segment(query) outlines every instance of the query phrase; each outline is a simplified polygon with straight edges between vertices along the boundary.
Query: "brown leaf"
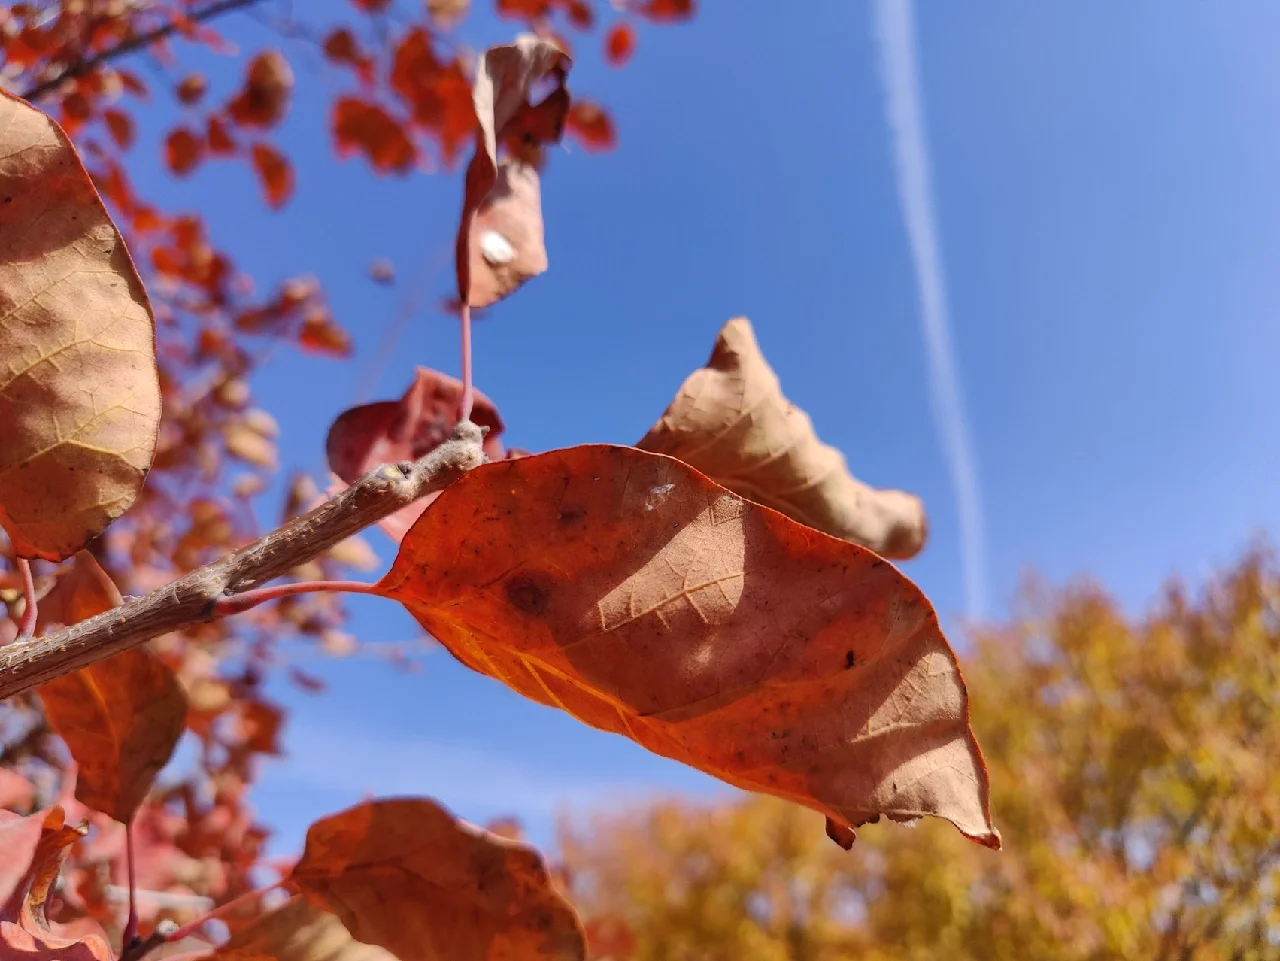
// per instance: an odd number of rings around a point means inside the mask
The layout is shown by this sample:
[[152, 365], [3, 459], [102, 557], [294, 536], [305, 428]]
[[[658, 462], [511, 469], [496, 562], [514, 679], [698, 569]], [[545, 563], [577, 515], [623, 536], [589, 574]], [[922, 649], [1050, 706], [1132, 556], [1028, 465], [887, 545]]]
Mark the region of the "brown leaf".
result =
[[306, 351], [337, 357], [350, 357], [352, 346], [349, 334], [338, 325], [329, 311], [322, 307], [314, 307], [305, 313], [298, 334], [299, 345]]
[[311, 906], [304, 897], [294, 896], [281, 907], [259, 917], [250, 924], [236, 933], [209, 957], [209, 961], [397, 961], [394, 956], [381, 948], [356, 941], [334, 915]]
[[385, 258], [380, 258], [371, 263], [369, 270], [369, 276], [375, 282], [384, 285], [392, 285], [395, 281], [395, 270], [394, 266], [390, 260]]
[[285, 156], [273, 147], [262, 143], [255, 143], [252, 148], [252, 156], [253, 164], [263, 188], [268, 205], [277, 210], [291, 198], [295, 187], [293, 167]]
[[356, 151], [363, 152], [377, 173], [406, 172], [413, 166], [417, 156], [416, 149], [399, 123], [378, 105], [349, 96], [337, 99], [333, 108], [332, 127], [337, 149], [341, 157]]
[[425, 799], [390, 799], [363, 803], [311, 825], [304, 850], [290, 880], [312, 904], [336, 914], [355, 939], [387, 949], [401, 961], [580, 961], [586, 957], [583, 931], [571, 907], [553, 885], [541, 856], [532, 848], [458, 820], [436, 802]]
[[176, 95], [180, 102], [186, 105], [195, 105], [203, 98], [207, 89], [207, 81], [203, 74], [197, 73], [190, 73], [183, 77], [176, 88]]
[[[472, 297], [473, 282], [491, 297], [505, 286], [495, 278], [472, 277], [475, 221], [482, 206], [508, 205], [509, 215], [529, 237], [536, 236], [538, 250], [519, 251], [530, 266], [541, 264], [540, 272], [546, 269], [546, 253], [541, 244], [542, 224], [540, 209], [530, 213], [529, 203], [539, 204], [536, 174], [517, 192], [512, 190], [513, 171], [499, 177], [499, 144], [511, 137], [527, 147], [559, 140], [570, 101], [565, 82], [571, 61], [552, 41], [524, 34], [513, 45], [492, 47], [481, 56], [473, 89], [473, 101], [480, 130], [476, 150], [466, 172], [463, 210], [456, 245], [456, 270], [459, 301], [480, 306]], [[549, 78], [556, 84], [553, 90], [537, 105], [529, 103], [533, 88]]]
[[445, 60], [438, 59], [433, 48], [434, 35], [423, 28], [415, 28], [405, 32], [396, 46], [389, 85], [410, 106], [415, 123], [431, 131], [438, 138], [445, 163], [452, 163], [460, 150], [474, 135], [475, 120], [471, 88], [460, 61], [455, 57]]
[[133, 143], [134, 133], [131, 117], [119, 110], [109, 108], [103, 111], [103, 117], [111, 137], [122, 150], [127, 148]]
[[872, 489], [850, 475], [843, 454], [820, 442], [807, 415], [784, 398], [777, 378], [761, 354], [748, 320], [738, 317], [722, 327], [708, 365], [690, 375], [663, 416], [635, 446], [680, 458], [725, 487], [825, 533], [857, 543], [887, 557], [903, 559], [915, 556], [922, 548], [928, 527], [921, 499], [901, 491]]
[[[146, 646], [132, 648], [37, 688], [48, 722], [65, 742], [79, 769], [75, 797], [87, 806], [127, 824], [150, 789], [155, 776], [168, 761], [186, 725], [186, 697], [173, 674]], [[69, 625], [119, 605], [120, 593], [88, 552], [77, 553], [72, 569], [62, 574], [39, 608], [42, 615], [47, 605]]]
[[170, 132], [165, 142], [166, 164], [176, 176], [186, 176], [196, 168], [203, 158], [205, 144], [196, 134], [185, 128], [178, 128]]
[[288, 61], [279, 50], [267, 50], [255, 57], [248, 66], [243, 90], [227, 105], [228, 112], [234, 121], [242, 126], [262, 129], [269, 128], [279, 123], [287, 113], [294, 84], [294, 76]]
[[[350, 484], [369, 471], [383, 464], [417, 460], [445, 441], [457, 422], [462, 392], [461, 381], [434, 370], [418, 367], [412, 384], [400, 400], [373, 403], [348, 409], [335, 420], [326, 438], [326, 453], [330, 469], [345, 483]], [[492, 459], [500, 459], [504, 453], [500, 439], [504, 425], [492, 401], [479, 391], [475, 391], [471, 419], [475, 424], [489, 429], [484, 441], [484, 451]], [[379, 526], [397, 543], [434, 497], [429, 495], [379, 522]]]
[[458, 660], [530, 697], [744, 789], [772, 794], [820, 811], [847, 830], [885, 815], [902, 821], [930, 814], [951, 820], [966, 836], [989, 846], [1000, 844], [990, 820], [986, 766], [968, 723], [968, 697], [955, 657], [924, 594], [892, 565], [864, 548], [817, 532], [719, 487], [682, 461], [630, 448], [591, 445], [485, 464], [446, 488], [404, 538], [398, 557], [376, 590], [402, 603]]
[[514, 161], [500, 163], [496, 182], [476, 213], [472, 234], [470, 304], [476, 307], [486, 307], [510, 295], [527, 280], [544, 272], [548, 266], [540, 201], [539, 178], [536, 168]]
[[160, 393], [155, 359], [154, 322], [148, 297], [122, 239], [64, 133], [46, 115], [9, 94], [0, 92], [0, 124], [6, 146], [0, 159], [0, 358], [0, 521], [19, 556], [60, 560], [74, 553], [132, 505], [141, 488], [154, 453], [160, 417]]
[[617, 145], [616, 136], [612, 121], [607, 113], [594, 103], [580, 101], [574, 104], [567, 117], [566, 129], [580, 141], [588, 150], [603, 151], [614, 149]]
[[[85, 917], [75, 924], [78, 934], [51, 922], [47, 914], [48, 900], [69, 850], [85, 833], [85, 828], [66, 826], [63, 808], [55, 807], [20, 820], [39, 827], [39, 835], [33, 852], [19, 862], [16, 857], [12, 858], [24, 871], [8, 898], [0, 902], [0, 958], [27, 961], [113, 961], [114, 957], [104, 932], [96, 922]], [[6, 846], [0, 848], [0, 891], [3, 889], [12, 854], [25, 854], [30, 828], [26, 827], [17, 840], [21, 848], [13, 852]], [[3, 836], [7, 825], [0, 823], [0, 843], [15, 839]]]
[[424, 6], [430, 16], [442, 26], [449, 29], [465, 19], [470, 7], [470, 0], [424, 0]]
[[624, 22], [615, 25], [609, 32], [606, 38], [605, 47], [606, 61], [613, 66], [621, 66], [628, 62], [634, 54], [636, 43], [636, 37], [634, 28], [631, 24]]
[[638, 13], [652, 21], [660, 23], [668, 23], [691, 19], [695, 13], [695, 0], [646, 0], [632, 7]]

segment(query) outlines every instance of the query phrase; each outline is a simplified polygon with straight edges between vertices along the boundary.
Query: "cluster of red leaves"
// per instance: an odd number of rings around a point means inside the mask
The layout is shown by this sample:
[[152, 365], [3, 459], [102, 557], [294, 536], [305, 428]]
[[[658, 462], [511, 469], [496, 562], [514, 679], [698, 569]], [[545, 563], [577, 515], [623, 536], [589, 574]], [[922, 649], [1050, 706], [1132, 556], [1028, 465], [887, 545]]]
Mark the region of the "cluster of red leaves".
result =
[[[154, 303], [163, 418], [149, 480], [131, 511], [88, 549], [125, 594], [143, 593], [223, 554], [259, 534], [252, 503], [276, 465], [274, 420], [254, 403], [249, 379], [263, 358], [279, 342], [340, 359], [350, 353], [349, 337], [330, 312], [317, 280], [291, 278], [263, 296], [234, 255], [210, 238], [200, 213], [162, 210], [137, 190], [128, 172], [133, 153], [157, 148], [175, 177], [190, 177], [215, 160], [242, 161], [253, 171], [268, 207], [287, 205], [298, 186], [291, 161], [272, 139], [288, 114], [295, 78], [286, 52], [308, 28], [286, 30], [279, 49], [250, 52], [237, 85], [221, 92], [203, 75], [182, 69], [179, 43], [196, 43], [226, 54], [237, 52], [220, 36], [215, 16], [255, 5], [213, 0], [66, 0], [60, 3], [15, 3], [0, 10], [0, 82], [50, 112], [70, 135], [141, 270]], [[139, 802], [133, 823], [144, 932], [165, 916], [181, 922], [251, 889], [267, 833], [246, 803], [260, 758], [278, 753], [283, 714], [263, 693], [264, 680], [283, 665], [280, 641], [307, 637], [334, 655], [350, 654], [356, 643], [341, 631], [342, 609], [331, 594], [292, 597], [240, 619], [203, 624], [153, 643], [154, 656], [175, 675], [189, 703], [184, 726], [196, 749], [192, 766], [167, 778]], [[353, 22], [311, 34], [350, 86], [336, 93], [331, 114], [335, 153], [362, 153], [377, 174], [455, 163], [474, 138], [473, 67], [439, 33], [462, 22], [467, 3], [432, 0], [418, 22], [388, 17], [387, 2], [352, 0]], [[25, 815], [71, 797], [76, 769], [40, 698], [21, 696], [0, 704], [0, 806]], [[126, 883], [122, 829], [101, 813], [85, 812], [96, 831], [72, 849], [60, 894], [49, 901], [50, 917], [62, 924], [97, 918], [117, 937], [123, 919], [118, 888]], [[135, 118], [154, 99], [169, 97], [182, 110], [181, 120], [154, 145], [139, 140]], [[582, 105], [568, 118], [569, 129], [592, 147], [613, 146], [613, 129], [598, 106]], [[24, 605], [20, 578], [0, 574], [0, 642], [14, 638]], [[334, 577], [345, 567], [368, 565], [369, 551], [353, 540], [297, 575]], [[499, 11], [549, 33], [556, 5], [499, 3]], [[36, 565], [37, 596], [49, 597], [77, 568]], [[317, 494], [307, 478], [298, 477], [287, 512], [303, 510]], [[593, 26], [590, 8], [579, 2], [563, 9], [575, 30]], [[662, 22], [661, 4], [634, 4], [627, 14]], [[291, 677], [307, 690], [318, 684], [295, 669]], [[0, 553], [11, 558], [11, 547], [0, 537]]]

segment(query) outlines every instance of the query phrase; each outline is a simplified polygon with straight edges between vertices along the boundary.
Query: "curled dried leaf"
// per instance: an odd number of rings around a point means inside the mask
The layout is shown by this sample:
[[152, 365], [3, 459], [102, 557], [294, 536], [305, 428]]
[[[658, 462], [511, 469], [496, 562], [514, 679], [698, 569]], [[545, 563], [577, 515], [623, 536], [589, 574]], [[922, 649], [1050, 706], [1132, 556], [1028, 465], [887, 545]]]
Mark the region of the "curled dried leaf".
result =
[[924, 594], [886, 560], [856, 545], [823, 534], [729, 492], [680, 460], [631, 448], [591, 445], [482, 465], [445, 489], [405, 536], [397, 559], [376, 590], [400, 602], [461, 662], [538, 701], [742, 788], [767, 793], [814, 808], [845, 832], [884, 815], [901, 821], [931, 815], [948, 819], [975, 842], [998, 847], [1000, 838], [990, 821], [987, 770], [969, 723], [968, 697], [957, 661]]
[[[50, 920], [47, 913], [48, 902], [64, 861], [72, 846], [83, 837], [86, 828], [67, 826], [62, 807], [54, 807], [20, 820], [19, 838], [6, 837], [6, 827], [13, 831], [13, 822], [0, 822], [0, 842], [16, 840], [19, 848], [0, 847], [0, 862], [12, 860], [25, 870], [7, 898], [0, 902], [0, 957], [38, 961], [114, 961], [114, 956], [104, 932], [95, 920], [83, 919], [77, 925], [77, 933], [67, 931]], [[39, 830], [34, 850], [20, 862], [10, 853], [21, 856], [27, 849], [33, 824]], [[0, 890], [5, 886], [6, 865], [0, 863]]]
[[[547, 268], [537, 176], [532, 167], [508, 166], [500, 168], [499, 146], [510, 139], [525, 150], [559, 140], [571, 100], [564, 82], [572, 62], [554, 42], [526, 34], [511, 45], [490, 48], [481, 56], [473, 89], [473, 100], [479, 131], [476, 150], [466, 172], [463, 209], [456, 245], [456, 270], [459, 301], [478, 306], [493, 302], [519, 286], [509, 265], [519, 260], [526, 269], [539, 273]], [[476, 249], [477, 219], [482, 208], [521, 237], [505, 237], [511, 250], [501, 266], [504, 277], [494, 276], [495, 262]], [[555, 88], [535, 105], [530, 100], [534, 87], [549, 80]], [[516, 239], [529, 249], [516, 247]]]
[[636, 447], [680, 458], [725, 487], [825, 533], [857, 543], [889, 558], [911, 558], [921, 550], [928, 529], [921, 499], [901, 491], [873, 489], [850, 475], [843, 454], [819, 441], [809, 417], [784, 397], [778, 379], [763, 357], [747, 319], [737, 317], [721, 329], [708, 365], [690, 375], [669, 407]]
[[139, 493], [154, 454], [160, 418], [160, 391], [155, 358], [154, 322], [148, 297], [123, 241], [66, 136], [46, 114], [0, 90], [0, 124], [4, 148], [0, 155], [0, 357], [0, 521], [19, 556], [60, 560], [73, 554], [129, 507]]
[[543, 860], [534, 849], [458, 820], [433, 800], [423, 799], [389, 799], [367, 802], [316, 822], [308, 831], [304, 853], [292, 871], [291, 883], [314, 905], [335, 914], [355, 939], [387, 949], [400, 961], [584, 961], [585, 939], [576, 915], [553, 884]]

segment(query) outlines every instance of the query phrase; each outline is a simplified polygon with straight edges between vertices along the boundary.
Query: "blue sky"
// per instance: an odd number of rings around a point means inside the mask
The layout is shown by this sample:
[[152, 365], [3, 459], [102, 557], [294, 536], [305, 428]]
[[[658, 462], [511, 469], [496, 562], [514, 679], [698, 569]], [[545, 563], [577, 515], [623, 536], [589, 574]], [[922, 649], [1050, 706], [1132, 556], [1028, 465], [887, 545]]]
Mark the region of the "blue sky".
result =
[[[918, 3], [910, 52], [916, 61], [932, 201], [927, 211], [945, 279], [951, 348], [983, 511], [982, 598], [966, 580], [955, 484], [931, 398], [918, 277], [904, 218], [871, 3], [817, 0], [785, 19], [775, 3], [709, 3], [688, 26], [642, 29], [636, 59], [623, 71], [601, 66], [593, 40], [581, 40], [572, 86], [610, 105], [622, 142], [616, 154], [556, 153], [543, 185], [551, 268], [477, 327], [477, 384], [500, 405], [512, 444], [536, 450], [592, 441], [631, 442], [644, 433], [732, 315], [747, 314], [786, 391], [865, 481], [919, 492], [931, 512], [930, 545], [903, 569], [926, 590], [961, 647], [966, 612], [1004, 617], [1025, 569], [1057, 581], [1088, 572], [1138, 611], [1170, 573], [1195, 581], [1280, 520], [1280, 379], [1273, 374], [1280, 351], [1280, 6], [1259, 2]], [[375, 179], [361, 160], [333, 160], [324, 110], [336, 82], [313, 50], [289, 47], [300, 83], [280, 141], [298, 166], [298, 196], [283, 213], [266, 212], [244, 165], [215, 164], [178, 184], [160, 170], [158, 137], [174, 119], [165, 106], [151, 112], [131, 161], [141, 186], [163, 203], [201, 207], [218, 242], [233, 246], [264, 287], [293, 272], [317, 273], [359, 346], [355, 361], [343, 364], [277, 352], [255, 387], [282, 427], [284, 463], [319, 470], [327, 424], [357, 396], [382, 337], [415, 275], [430, 274], [428, 308], [412, 322], [378, 377], [375, 397], [398, 397], [416, 364], [458, 371], [456, 327], [429, 307], [451, 291], [450, 249], [461, 188], [457, 175]], [[413, 674], [370, 660], [304, 659], [331, 687], [318, 697], [276, 687], [291, 710], [284, 761], [269, 766], [254, 797], [281, 850], [295, 848], [310, 820], [370, 793], [431, 793], [473, 821], [515, 812], [545, 841], [556, 809], [619, 806], [662, 792], [715, 793], [717, 783], [513, 695], [434, 651]], [[386, 602], [355, 598], [352, 631], [370, 641], [415, 637], [412, 619]], [[277, 41], [257, 23], [240, 15], [223, 24], [248, 53]], [[401, 281], [389, 291], [367, 281], [368, 262], [382, 255], [395, 261]], [[475, 45], [509, 38], [510, 26], [479, 19], [462, 36]], [[223, 91], [235, 81], [230, 62], [200, 56]], [[318, 18], [349, 18], [343, 3], [308, 3]], [[370, 535], [389, 563], [389, 542]]]

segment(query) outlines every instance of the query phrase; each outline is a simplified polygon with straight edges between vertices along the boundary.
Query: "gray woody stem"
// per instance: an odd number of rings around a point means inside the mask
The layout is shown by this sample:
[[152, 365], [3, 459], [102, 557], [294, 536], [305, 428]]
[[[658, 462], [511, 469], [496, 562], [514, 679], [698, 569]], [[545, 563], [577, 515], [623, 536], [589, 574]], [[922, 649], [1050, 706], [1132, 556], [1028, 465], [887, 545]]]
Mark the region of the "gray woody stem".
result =
[[456, 425], [449, 440], [415, 462], [384, 465], [369, 472], [340, 494], [224, 558], [196, 570], [147, 595], [72, 626], [38, 638], [23, 638], [0, 649], [0, 701], [185, 626], [213, 619], [214, 603], [262, 585], [323, 554], [335, 545], [433, 491], [440, 490], [485, 460], [481, 447], [484, 431], [469, 421]]

